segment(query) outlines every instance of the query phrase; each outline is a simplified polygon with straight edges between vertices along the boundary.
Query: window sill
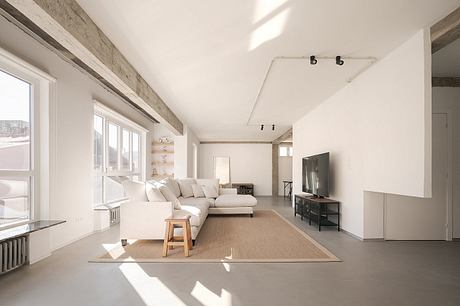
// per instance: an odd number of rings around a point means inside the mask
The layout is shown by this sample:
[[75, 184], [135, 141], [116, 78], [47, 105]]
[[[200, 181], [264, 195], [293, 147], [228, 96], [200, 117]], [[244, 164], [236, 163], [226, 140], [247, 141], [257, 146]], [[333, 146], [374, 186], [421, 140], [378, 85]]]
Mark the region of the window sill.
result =
[[100, 205], [94, 207], [93, 210], [99, 211], [100, 210], [109, 210], [120, 207], [120, 205], [128, 200], [130, 198], [125, 198], [109, 202], [104, 204], [100, 204]]

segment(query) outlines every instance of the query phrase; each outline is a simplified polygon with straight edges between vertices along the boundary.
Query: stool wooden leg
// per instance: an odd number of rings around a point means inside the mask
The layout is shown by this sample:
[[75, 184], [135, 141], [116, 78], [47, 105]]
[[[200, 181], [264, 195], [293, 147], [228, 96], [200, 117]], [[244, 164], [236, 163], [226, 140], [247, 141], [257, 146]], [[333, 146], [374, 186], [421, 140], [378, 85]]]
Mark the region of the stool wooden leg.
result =
[[189, 235], [186, 224], [188, 222], [184, 222], [182, 223], [183, 233], [183, 241], [184, 251], [185, 257], [189, 257]]
[[167, 256], [168, 250], [169, 235], [170, 231], [170, 226], [169, 222], [166, 222], [165, 234], [163, 248], [162, 256], [165, 257]]
[[186, 228], [188, 235], [188, 243], [190, 251], [192, 248], [193, 250], [192, 236], [190, 223], [188, 222], [186, 222]]
[[[170, 223], [168, 230], [168, 236], [169, 234], [168, 241], [168, 242], [170, 241], [174, 241], [174, 224], [172, 223]], [[169, 245], [169, 250], [173, 250], [174, 248], [174, 246], [173, 245]]]

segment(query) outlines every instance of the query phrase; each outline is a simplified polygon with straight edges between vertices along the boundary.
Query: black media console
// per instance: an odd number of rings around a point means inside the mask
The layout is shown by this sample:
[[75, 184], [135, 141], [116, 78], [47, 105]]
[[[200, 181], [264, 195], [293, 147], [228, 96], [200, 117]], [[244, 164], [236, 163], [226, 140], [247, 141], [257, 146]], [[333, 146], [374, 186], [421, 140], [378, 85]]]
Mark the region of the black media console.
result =
[[337, 230], [340, 231], [340, 202], [326, 198], [322, 198], [300, 194], [295, 194], [295, 201], [294, 216], [300, 215], [302, 220], [304, 219], [309, 222], [310, 226], [312, 221], [317, 224], [320, 232], [322, 226], [337, 226]]

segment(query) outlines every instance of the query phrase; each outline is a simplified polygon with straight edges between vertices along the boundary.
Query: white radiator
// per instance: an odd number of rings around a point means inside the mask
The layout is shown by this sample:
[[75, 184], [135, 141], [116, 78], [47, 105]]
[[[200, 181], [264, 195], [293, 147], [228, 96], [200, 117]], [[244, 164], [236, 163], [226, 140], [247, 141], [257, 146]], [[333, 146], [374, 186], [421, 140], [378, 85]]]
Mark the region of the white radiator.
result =
[[3, 274], [15, 269], [23, 265], [27, 262], [28, 258], [28, 236], [19, 236], [21, 237], [12, 238], [4, 241], [0, 243], [0, 274]]
[[110, 225], [118, 224], [120, 221], [120, 207], [116, 207], [109, 210], [110, 214]]

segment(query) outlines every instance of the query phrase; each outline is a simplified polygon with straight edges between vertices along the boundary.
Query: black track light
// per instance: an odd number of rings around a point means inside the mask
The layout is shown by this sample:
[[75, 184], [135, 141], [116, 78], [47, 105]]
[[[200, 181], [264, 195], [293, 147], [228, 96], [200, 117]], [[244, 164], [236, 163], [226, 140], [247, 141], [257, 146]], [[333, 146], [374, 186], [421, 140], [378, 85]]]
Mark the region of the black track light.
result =
[[340, 66], [344, 64], [344, 62], [341, 57], [342, 56], [336, 56], [336, 64]]
[[317, 60], [315, 56], [313, 55], [311, 56], [310, 57], [310, 64], [312, 65], [316, 65], [318, 61]]
[[264, 125], [262, 123], [261, 128], [262, 131], [264, 129]]
[[276, 130], [275, 129], [275, 125], [273, 123], [272, 127], [272, 131]]

